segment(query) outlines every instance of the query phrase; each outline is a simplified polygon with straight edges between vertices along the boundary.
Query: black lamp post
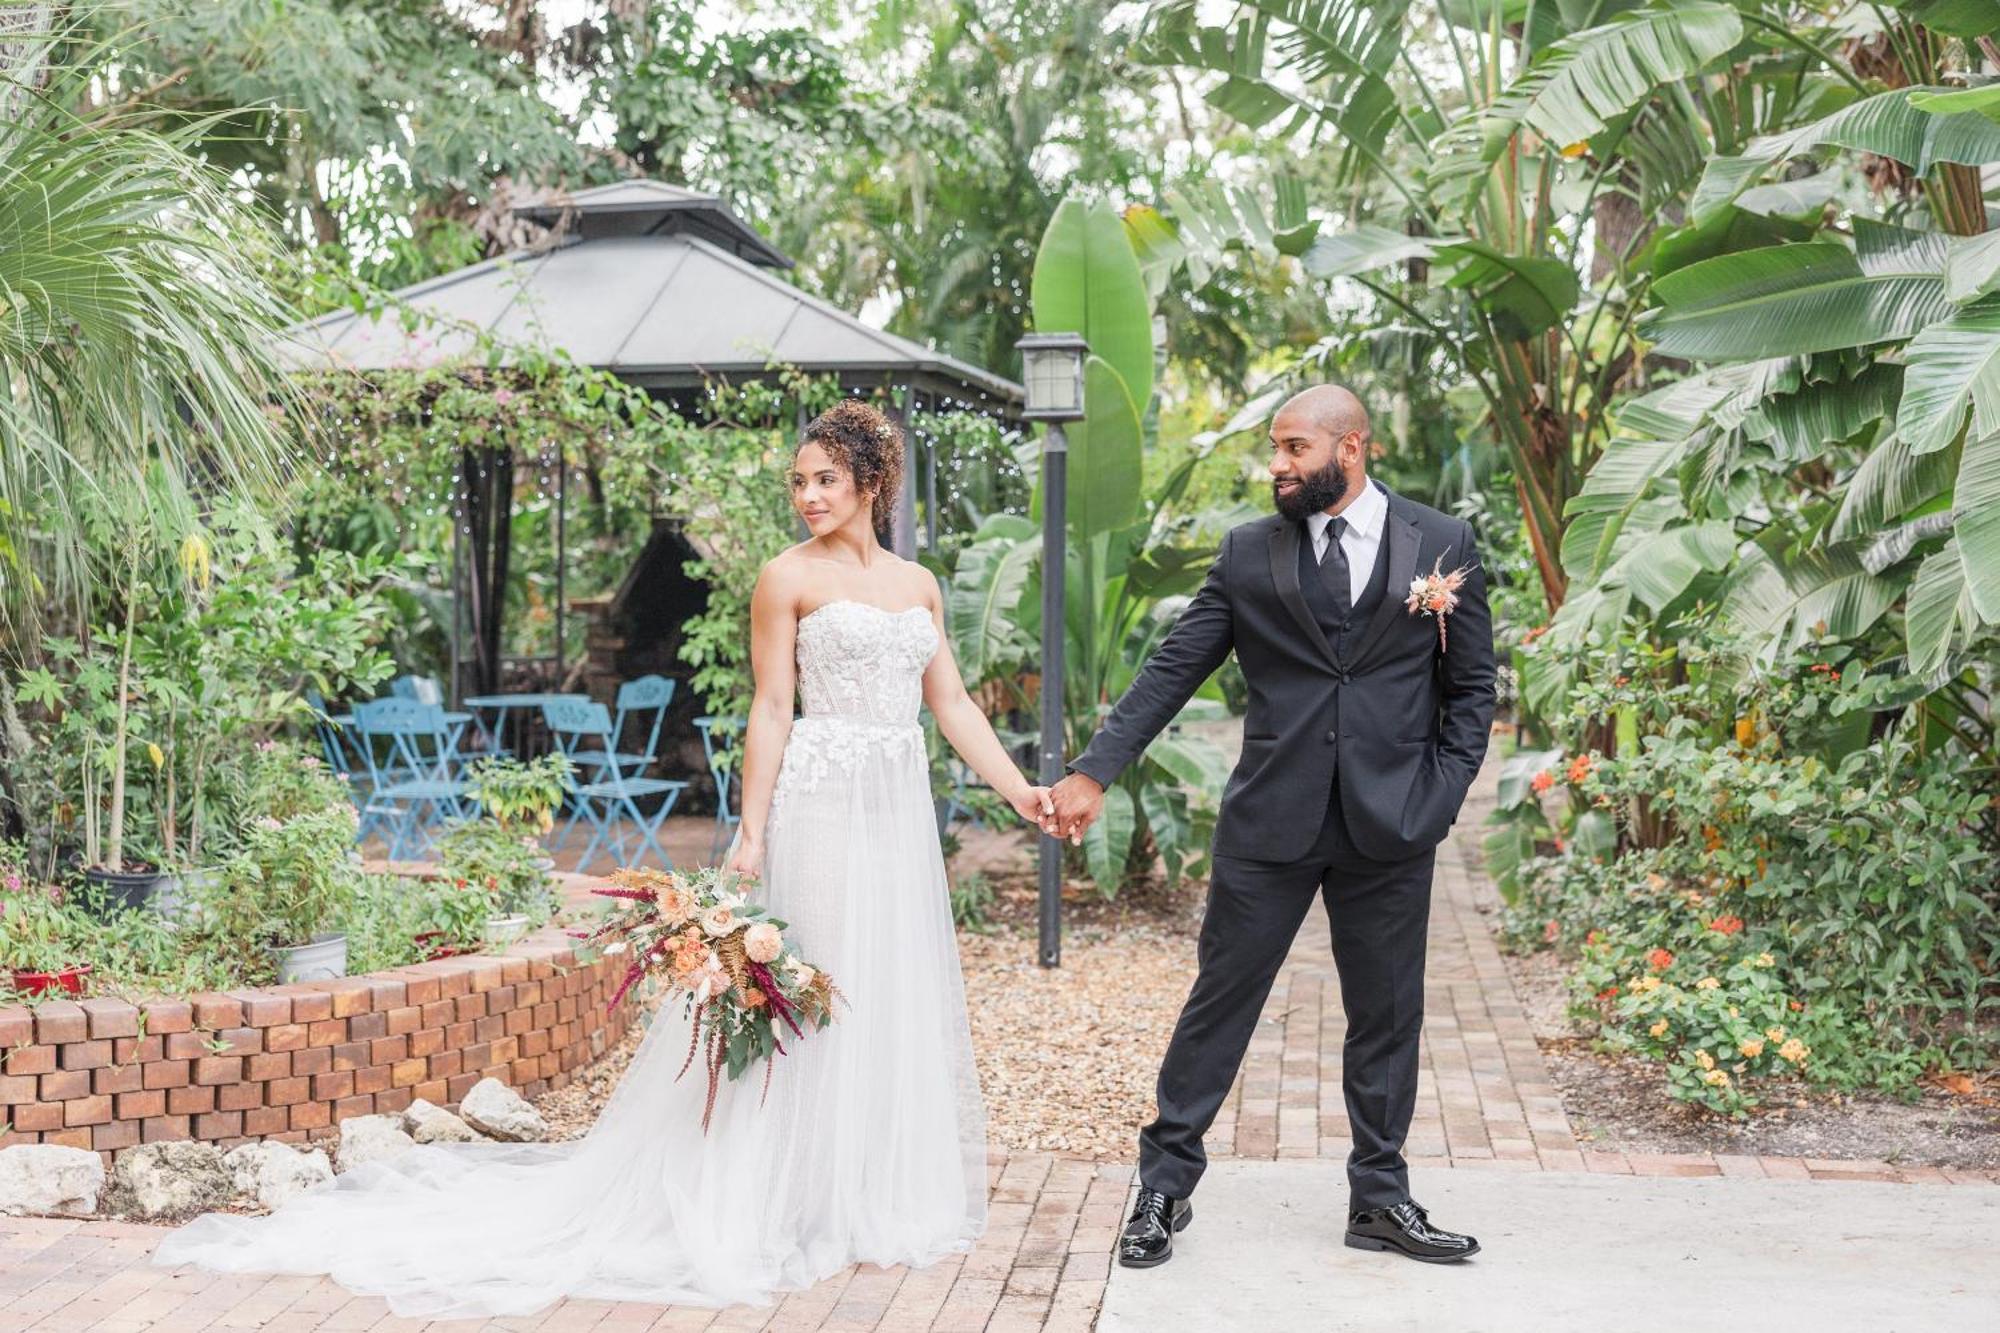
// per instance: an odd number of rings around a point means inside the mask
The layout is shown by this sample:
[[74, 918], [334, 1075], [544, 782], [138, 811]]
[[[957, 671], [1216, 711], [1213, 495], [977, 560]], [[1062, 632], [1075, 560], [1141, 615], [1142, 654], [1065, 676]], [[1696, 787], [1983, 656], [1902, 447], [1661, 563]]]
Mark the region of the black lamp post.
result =
[[[1042, 653], [1040, 783], [1051, 786], [1062, 777], [1063, 763], [1067, 443], [1063, 425], [1084, 418], [1084, 366], [1089, 346], [1077, 333], [1038, 333], [1025, 336], [1015, 345], [1023, 353], [1025, 398], [1023, 418], [1046, 423], [1043, 452]], [[1062, 840], [1044, 833], [1039, 846], [1039, 961], [1043, 967], [1059, 966]]]

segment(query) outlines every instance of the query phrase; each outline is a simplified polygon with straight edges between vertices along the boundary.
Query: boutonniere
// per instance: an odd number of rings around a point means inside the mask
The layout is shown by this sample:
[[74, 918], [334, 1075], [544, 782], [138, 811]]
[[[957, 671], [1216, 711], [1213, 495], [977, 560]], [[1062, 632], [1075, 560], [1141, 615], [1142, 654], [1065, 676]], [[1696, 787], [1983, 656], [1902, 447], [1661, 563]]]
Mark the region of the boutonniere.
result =
[[1463, 585], [1470, 569], [1470, 565], [1463, 565], [1449, 572], [1441, 571], [1442, 556], [1439, 556], [1429, 574], [1412, 579], [1405, 607], [1409, 613], [1434, 616], [1438, 626], [1441, 652], [1446, 651], [1446, 619], [1458, 604], [1458, 591]]

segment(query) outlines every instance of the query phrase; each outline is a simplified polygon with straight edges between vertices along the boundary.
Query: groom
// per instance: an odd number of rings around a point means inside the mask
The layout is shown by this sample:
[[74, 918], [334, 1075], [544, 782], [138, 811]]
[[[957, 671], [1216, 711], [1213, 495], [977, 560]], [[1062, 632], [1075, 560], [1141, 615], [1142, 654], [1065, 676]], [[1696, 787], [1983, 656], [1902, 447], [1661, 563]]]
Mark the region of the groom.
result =
[[[1189, 1198], [1206, 1165], [1202, 1139], [1229, 1091], [1275, 976], [1316, 894], [1326, 902], [1347, 1025], [1342, 1084], [1352, 1135], [1346, 1244], [1439, 1263], [1463, 1259], [1479, 1249], [1474, 1238], [1440, 1229], [1410, 1197], [1403, 1147], [1415, 1102], [1427, 923], [1435, 849], [1453, 823], [1485, 752], [1494, 705], [1494, 656], [1484, 578], [1468, 523], [1390, 492], [1365, 474], [1371, 431], [1362, 405], [1347, 389], [1320, 385], [1290, 399], [1271, 421], [1269, 470], [1278, 514], [1231, 529], [1202, 587], [1053, 792], [1055, 832], [1075, 838], [1100, 814], [1104, 792], [1234, 649], [1249, 690], [1241, 756], [1225, 788], [1213, 843], [1212, 878], [1198, 949], [1198, 973], [1158, 1072], [1157, 1118], [1140, 1132], [1140, 1192], [1118, 1246], [1121, 1265], [1146, 1268], [1166, 1261], [1192, 1214]], [[1406, 608], [1414, 577], [1466, 569], [1442, 643], [1438, 619]]]

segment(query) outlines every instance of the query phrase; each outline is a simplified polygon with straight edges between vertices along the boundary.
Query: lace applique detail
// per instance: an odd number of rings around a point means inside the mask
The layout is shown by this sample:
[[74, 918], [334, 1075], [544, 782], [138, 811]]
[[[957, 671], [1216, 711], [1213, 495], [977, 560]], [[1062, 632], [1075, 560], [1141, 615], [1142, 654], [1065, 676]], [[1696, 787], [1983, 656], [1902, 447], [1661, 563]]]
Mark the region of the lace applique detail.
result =
[[839, 600], [823, 605], [800, 620], [795, 638], [803, 716], [794, 721], [774, 789], [769, 822], [774, 823], [788, 797], [816, 789], [829, 776], [850, 777], [869, 754], [881, 752], [895, 759], [926, 762], [924, 736], [917, 718], [922, 696], [922, 674], [939, 647], [937, 629], [925, 607], [892, 611], [863, 602]]

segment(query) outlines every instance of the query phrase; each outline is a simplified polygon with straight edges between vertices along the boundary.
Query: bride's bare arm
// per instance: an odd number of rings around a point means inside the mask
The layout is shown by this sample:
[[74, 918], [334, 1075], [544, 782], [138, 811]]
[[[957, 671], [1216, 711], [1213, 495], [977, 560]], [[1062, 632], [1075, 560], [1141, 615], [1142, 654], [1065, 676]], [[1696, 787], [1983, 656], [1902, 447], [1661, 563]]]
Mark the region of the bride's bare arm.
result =
[[743, 744], [741, 782], [741, 825], [739, 847], [730, 867], [757, 874], [762, 857], [766, 825], [777, 774], [792, 724], [796, 683], [795, 640], [797, 624], [795, 591], [788, 576], [773, 566], [767, 566], [760, 574], [750, 599], [751, 659], [754, 687]]
[[940, 646], [922, 677], [924, 702], [938, 722], [940, 733], [972, 770], [1026, 819], [1039, 824], [1054, 811], [1045, 787], [1036, 786], [1020, 770], [999, 739], [987, 717], [965, 688], [943, 622], [942, 597], [934, 576], [930, 579], [926, 603], [939, 632]]

